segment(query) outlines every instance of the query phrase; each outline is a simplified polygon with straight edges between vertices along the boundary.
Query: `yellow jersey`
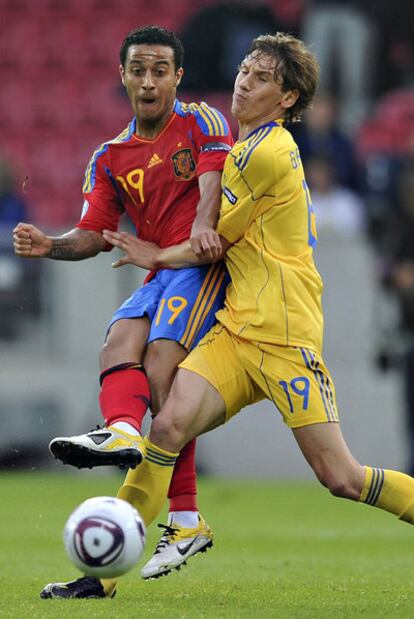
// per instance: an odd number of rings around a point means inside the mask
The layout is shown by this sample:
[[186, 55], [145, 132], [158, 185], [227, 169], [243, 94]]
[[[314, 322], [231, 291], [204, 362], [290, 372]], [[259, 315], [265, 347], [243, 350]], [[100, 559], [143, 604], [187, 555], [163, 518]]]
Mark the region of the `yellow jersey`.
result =
[[313, 209], [298, 149], [291, 135], [278, 120], [259, 127], [245, 139], [236, 143], [227, 157], [223, 174], [221, 208], [217, 231], [232, 244], [227, 253], [226, 260], [231, 279], [226, 296], [225, 308], [217, 313], [217, 319], [236, 335], [248, 340], [286, 346], [300, 346], [321, 352], [323, 335], [323, 318], [321, 301], [322, 281], [313, 261], [313, 248], [317, 239]]

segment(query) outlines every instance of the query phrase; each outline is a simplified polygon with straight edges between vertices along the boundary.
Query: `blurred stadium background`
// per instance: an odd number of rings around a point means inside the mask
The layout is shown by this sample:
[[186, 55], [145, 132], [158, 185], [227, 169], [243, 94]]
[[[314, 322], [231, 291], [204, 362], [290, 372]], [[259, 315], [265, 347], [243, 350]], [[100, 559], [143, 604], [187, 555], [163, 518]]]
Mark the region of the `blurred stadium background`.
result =
[[[386, 1], [271, 0], [259, 2], [165, 0], [0, 0], [0, 416], [0, 465], [3, 470], [25, 467], [56, 467], [47, 455], [47, 442], [56, 434], [77, 433], [100, 422], [98, 406], [98, 355], [112, 310], [142, 281], [143, 274], [132, 268], [110, 271], [111, 255], [79, 263], [21, 261], [11, 253], [11, 228], [22, 217], [51, 233], [60, 233], [75, 225], [81, 212], [83, 172], [95, 147], [118, 134], [130, 120], [129, 106], [118, 77], [118, 51], [123, 38], [131, 30], [152, 22], [180, 32], [185, 44], [187, 73], [178, 96], [186, 101], [204, 99], [229, 115], [231, 78], [252, 37], [277, 28], [305, 36], [322, 60], [322, 84], [319, 98], [299, 129], [294, 129], [313, 193], [320, 239], [315, 258], [325, 280], [324, 302], [326, 315], [325, 357], [335, 380], [344, 432], [357, 459], [375, 465], [410, 470], [414, 441], [411, 437], [407, 371], [413, 337], [392, 272], [402, 255], [394, 249], [394, 222], [412, 238], [414, 217], [399, 217], [406, 207], [414, 212], [414, 165], [414, 20], [412, 0]], [[198, 441], [199, 468], [209, 475], [304, 479], [311, 475], [277, 412], [266, 402], [243, 412], [227, 426]], [[402, 258], [414, 268], [413, 250]]]

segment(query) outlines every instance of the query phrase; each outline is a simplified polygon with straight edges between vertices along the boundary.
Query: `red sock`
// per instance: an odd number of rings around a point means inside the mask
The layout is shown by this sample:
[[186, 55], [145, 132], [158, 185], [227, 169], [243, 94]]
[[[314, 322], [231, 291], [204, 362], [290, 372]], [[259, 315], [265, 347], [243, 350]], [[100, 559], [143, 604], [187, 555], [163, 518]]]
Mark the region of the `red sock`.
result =
[[105, 370], [100, 377], [101, 391], [99, 397], [99, 401], [103, 417], [107, 426], [111, 425], [118, 421], [126, 422], [133, 426], [136, 430], [141, 431], [141, 425], [147, 409], [150, 403], [150, 391], [147, 377], [142, 365], [135, 363], [124, 363]]
[[181, 451], [175, 464], [174, 470], [169, 489], [168, 496], [170, 500], [169, 511], [198, 511], [197, 502], [195, 454], [196, 439], [192, 439]]

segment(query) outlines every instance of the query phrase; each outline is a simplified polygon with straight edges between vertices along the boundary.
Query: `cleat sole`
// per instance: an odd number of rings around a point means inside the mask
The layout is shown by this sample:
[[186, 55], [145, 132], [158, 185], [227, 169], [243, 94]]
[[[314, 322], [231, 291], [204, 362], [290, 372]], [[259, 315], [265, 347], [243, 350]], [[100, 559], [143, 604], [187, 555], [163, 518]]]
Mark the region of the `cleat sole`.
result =
[[54, 441], [50, 447], [52, 455], [63, 463], [73, 466], [79, 469], [86, 468], [92, 468], [102, 466], [116, 466], [126, 468], [135, 468], [142, 462], [143, 458], [142, 454], [136, 450], [126, 449], [119, 450], [115, 452], [98, 452], [83, 446], [63, 441]]

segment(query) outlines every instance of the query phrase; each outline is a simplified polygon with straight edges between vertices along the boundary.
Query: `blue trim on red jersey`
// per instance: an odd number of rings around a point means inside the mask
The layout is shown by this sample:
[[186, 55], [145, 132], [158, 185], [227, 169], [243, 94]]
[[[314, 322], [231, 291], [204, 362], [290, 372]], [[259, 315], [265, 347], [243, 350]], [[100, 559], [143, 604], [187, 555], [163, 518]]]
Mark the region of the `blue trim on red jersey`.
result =
[[124, 201], [118, 185], [110, 170], [106, 165], [104, 169], [109, 178], [109, 179], [115, 190], [120, 204], [121, 205], [123, 210], [125, 211]]
[[108, 150], [109, 145], [116, 143], [121, 143], [129, 140], [136, 130], [136, 118], [134, 117], [128, 125], [117, 137], [102, 144], [96, 148], [92, 156], [86, 169], [83, 190], [84, 193], [90, 193], [94, 188], [96, 177], [96, 167], [98, 158]]
[[203, 134], [209, 136], [219, 136], [226, 137], [231, 133], [226, 119], [221, 112], [204, 102], [198, 103], [188, 103], [182, 102], [176, 99], [174, 106], [174, 112], [181, 117], [185, 117], [192, 115], [195, 117], [197, 124], [200, 128]]

